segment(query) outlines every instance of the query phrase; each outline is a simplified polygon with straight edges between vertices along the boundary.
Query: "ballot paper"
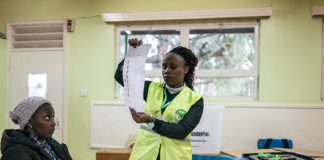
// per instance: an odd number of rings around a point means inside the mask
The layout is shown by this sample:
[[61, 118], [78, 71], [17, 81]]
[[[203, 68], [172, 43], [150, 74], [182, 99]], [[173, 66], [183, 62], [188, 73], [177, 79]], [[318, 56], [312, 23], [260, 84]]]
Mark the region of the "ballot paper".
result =
[[151, 44], [144, 44], [135, 48], [129, 46], [129, 48], [126, 55], [124, 63], [123, 71], [124, 93], [125, 109], [129, 111], [129, 107], [135, 108], [134, 109], [138, 112], [144, 112], [144, 104], [143, 95], [145, 76], [145, 64], [148, 52], [151, 47]]

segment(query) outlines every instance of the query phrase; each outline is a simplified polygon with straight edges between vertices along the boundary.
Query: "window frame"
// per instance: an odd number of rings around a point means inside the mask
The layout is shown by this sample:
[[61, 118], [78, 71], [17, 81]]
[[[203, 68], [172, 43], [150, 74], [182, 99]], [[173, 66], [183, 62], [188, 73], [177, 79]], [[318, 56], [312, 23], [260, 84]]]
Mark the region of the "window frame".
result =
[[[223, 29], [236, 28], [246, 28], [244, 27], [254, 28], [255, 44], [254, 67], [250, 70], [212, 70], [196, 69], [196, 77], [203, 78], [213, 78], [219, 77], [223, 78], [240, 77], [253, 77], [254, 79], [253, 95], [248, 97], [248, 96], [243, 97], [239, 96], [231, 96], [227, 97], [223, 96], [205, 96], [205, 98], [210, 99], [232, 99], [237, 100], [241, 99], [250, 100], [258, 100], [259, 90], [259, 47], [260, 43], [259, 38], [259, 30], [260, 22], [254, 19], [255, 20], [232, 20], [216, 22], [196, 22], [191, 21], [182, 23], [166, 22], [162, 24], [133, 24], [135, 25], [129, 24], [116, 26], [115, 35], [116, 33], [116, 63], [118, 64], [120, 60], [119, 58], [120, 56], [119, 46], [120, 32], [126, 30], [180, 30], [180, 45], [185, 47], [189, 47], [189, 31], [193, 29], [213, 29], [222, 27]], [[162, 78], [161, 69], [157, 69], [153, 70], [146, 70], [144, 75], [148, 78], [155, 78], [157, 77]], [[115, 94], [117, 99], [122, 99], [117, 82], [115, 84], [116, 91]]]
[[324, 100], [324, 20], [322, 17], [322, 39], [321, 54], [321, 92], [320, 99], [323, 100]]

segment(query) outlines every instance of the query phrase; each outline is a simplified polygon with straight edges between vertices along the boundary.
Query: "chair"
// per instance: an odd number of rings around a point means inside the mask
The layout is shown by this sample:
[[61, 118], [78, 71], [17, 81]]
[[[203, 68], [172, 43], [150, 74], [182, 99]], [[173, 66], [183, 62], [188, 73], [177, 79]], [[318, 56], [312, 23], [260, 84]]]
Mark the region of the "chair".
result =
[[193, 155], [192, 158], [192, 160], [250, 160], [247, 158], [235, 158], [231, 157], [215, 156], [209, 156], [197, 155]]
[[270, 138], [266, 139], [259, 139], [257, 143], [257, 144], [258, 149], [262, 149], [279, 148], [293, 148], [293, 144], [292, 140], [288, 139], [275, 139]]

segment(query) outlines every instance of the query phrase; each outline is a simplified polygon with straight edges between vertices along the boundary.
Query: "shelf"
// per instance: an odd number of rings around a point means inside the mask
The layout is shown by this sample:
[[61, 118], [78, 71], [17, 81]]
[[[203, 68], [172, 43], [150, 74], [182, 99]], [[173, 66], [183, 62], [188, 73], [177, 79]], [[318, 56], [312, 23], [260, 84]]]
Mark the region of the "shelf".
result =
[[230, 9], [209, 10], [193, 11], [187, 11], [165, 12], [152, 12], [130, 13], [108, 13], [102, 14], [103, 21], [108, 22], [116, 22], [139, 21], [145, 21], [168, 20], [176, 20], [199, 19], [208, 19], [231, 18], [236, 18], [259, 17], [270, 17], [272, 14], [272, 7], [267, 7], [263, 8], [252, 8]]

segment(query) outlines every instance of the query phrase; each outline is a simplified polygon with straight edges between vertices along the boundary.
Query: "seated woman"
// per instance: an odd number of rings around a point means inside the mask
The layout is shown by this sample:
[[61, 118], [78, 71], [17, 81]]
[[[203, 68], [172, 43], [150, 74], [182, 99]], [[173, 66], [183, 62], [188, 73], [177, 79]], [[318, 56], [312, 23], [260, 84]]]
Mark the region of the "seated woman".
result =
[[51, 104], [47, 99], [40, 97], [33, 96], [25, 99], [16, 106], [13, 112], [10, 113], [10, 118], [14, 123], [19, 125], [20, 129], [8, 129], [4, 130], [1, 141], [1, 151], [2, 155], [1, 160], [72, 160], [66, 145], [58, 143], [52, 136], [55, 130], [56, 125], [54, 119], [54, 110]]

